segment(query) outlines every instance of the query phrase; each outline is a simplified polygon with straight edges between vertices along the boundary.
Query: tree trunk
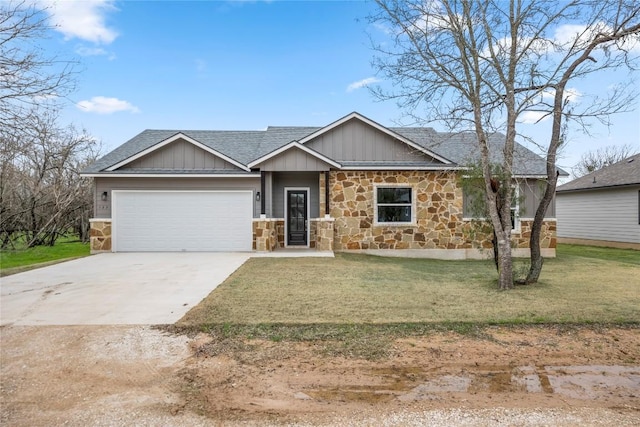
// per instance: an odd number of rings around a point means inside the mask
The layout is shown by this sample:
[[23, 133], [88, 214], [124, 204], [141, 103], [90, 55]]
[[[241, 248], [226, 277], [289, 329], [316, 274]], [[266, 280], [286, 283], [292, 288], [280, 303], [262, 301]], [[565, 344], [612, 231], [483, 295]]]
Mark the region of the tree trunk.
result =
[[558, 173], [555, 169], [555, 154], [552, 163], [554, 172], [548, 171], [549, 175], [547, 181], [544, 194], [537, 208], [531, 228], [530, 243], [530, 268], [524, 283], [529, 284], [537, 283], [542, 270], [543, 262], [543, 258], [541, 254], [540, 241], [540, 237], [542, 229], [544, 217], [554, 195], [556, 187]]
[[[499, 268], [499, 276], [498, 281], [500, 290], [506, 290], [514, 288], [512, 267], [511, 244], [510, 239], [499, 238], [498, 242]], [[499, 234], [504, 234], [504, 232]]]

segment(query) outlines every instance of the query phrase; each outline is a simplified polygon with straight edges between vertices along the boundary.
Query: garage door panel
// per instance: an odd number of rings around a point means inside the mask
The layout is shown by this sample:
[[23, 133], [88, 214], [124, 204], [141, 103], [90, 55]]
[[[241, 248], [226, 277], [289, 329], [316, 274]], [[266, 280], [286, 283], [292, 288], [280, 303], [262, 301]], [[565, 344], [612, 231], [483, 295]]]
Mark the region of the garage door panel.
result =
[[252, 192], [248, 191], [205, 191], [183, 192], [176, 191], [122, 192], [115, 191], [114, 196], [114, 246], [116, 251], [251, 251]]

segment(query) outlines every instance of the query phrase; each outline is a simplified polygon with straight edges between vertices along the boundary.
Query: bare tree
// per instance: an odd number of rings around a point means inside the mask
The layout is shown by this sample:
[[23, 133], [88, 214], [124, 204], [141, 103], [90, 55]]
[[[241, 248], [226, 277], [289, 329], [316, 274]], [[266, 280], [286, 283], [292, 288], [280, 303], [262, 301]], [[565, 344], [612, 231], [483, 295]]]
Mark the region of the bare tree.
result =
[[572, 172], [573, 176], [577, 178], [588, 174], [621, 161], [637, 153], [639, 147], [634, 147], [628, 143], [624, 145], [614, 145], [603, 147], [584, 153], [578, 163], [573, 167]]
[[0, 5], [0, 125], [6, 134], [9, 130], [18, 130], [24, 127], [23, 123], [30, 117], [34, 109], [49, 106], [56, 109], [56, 103], [75, 88], [74, 61], [49, 54], [40, 45], [41, 40], [46, 39], [51, 28], [44, 13], [36, 7], [37, 3], [22, 1], [2, 1]]
[[[636, 59], [628, 53], [640, 30], [638, 19], [640, 7], [634, 0], [577, 0], [562, 2], [551, 0], [522, 1], [474, 0], [377, 0], [379, 12], [371, 18], [395, 38], [391, 47], [384, 42], [374, 46], [379, 55], [374, 63], [382, 74], [395, 84], [389, 92], [377, 87], [374, 92], [381, 99], [393, 99], [418, 122], [440, 121], [455, 130], [472, 130], [476, 136], [490, 221], [495, 231], [498, 253], [499, 285], [502, 290], [513, 287], [510, 235], [511, 230], [510, 207], [504, 200], [511, 200], [515, 141], [519, 134], [518, 127], [524, 114], [537, 114], [540, 119], [552, 116], [553, 128], [547, 147], [547, 185], [534, 219], [531, 243], [532, 263], [528, 281], [536, 281], [542, 266], [539, 238], [543, 218], [554, 193], [557, 180], [556, 155], [564, 140], [568, 119], [584, 127], [589, 119], [605, 120], [608, 114], [624, 110], [635, 95], [622, 86], [612, 89], [606, 99], [596, 99], [588, 105], [572, 104], [568, 82], [596, 72], [631, 64]], [[504, 144], [498, 148], [489, 142], [493, 134], [498, 131], [504, 134]], [[497, 160], [500, 174], [491, 173]], [[556, 33], [560, 27], [567, 29], [563, 34]]]
[[[12, 132], [6, 133], [0, 130], [0, 141], [7, 142], [6, 147], [20, 147], [19, 151], [2, 150], [0, 177], [0, 242], [3, 247], [13, 246], [15, 241], [26, 242], [27, 247], [39, 245], [53, 245], [58, 237], [72, 231], [79, 232], [81, 238], [87, 238], [88, 220], [92, 207], [92, 194], [91, 183], [85, 178], [80, 177], [81, 170], [96, 159], [99, 153], [99, 144], [85, 132], [78, 132], [73, 126], [59, 127], [56, 112], [46, 111], [29, 116], [29, 129], [19, 136]], [[16, 137], [19, 143], [11, 140]]]

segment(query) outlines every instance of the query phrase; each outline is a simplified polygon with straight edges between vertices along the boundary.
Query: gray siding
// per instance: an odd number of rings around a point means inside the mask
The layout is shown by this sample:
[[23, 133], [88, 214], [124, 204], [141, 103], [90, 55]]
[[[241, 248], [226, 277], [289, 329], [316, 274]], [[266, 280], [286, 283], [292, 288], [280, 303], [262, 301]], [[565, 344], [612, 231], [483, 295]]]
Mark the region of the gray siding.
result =
[[265, 197], [265, 214], [268, 219], [274, 217], [272, 213], [273, 213], [272, 207], [273, 191], [273, 172], [266, 172], [265, 177], [265, 194], [261, 196]]
[[631, 188], [584, 191], [557, 194], [557, 210], [558, 216], [557, 233], [558, 237], [636, 243], [640, 243], [639, 205], [640, 191], [640, 185]]
[[330, 166], [326, 163], [316, 157], [309, 154], [297, 148], [292, 148], [266, 161], [259, 165], [261, 170], [268, 171], [322, 171], [329, 170]]
[[146, 169], [189, 170], [240, 170], [238, 167], [184, 140], [177, 140], [121, 167], [119, 170]]
[[287, 173], [273, 173], [273, 187], [272, 196], [273, 194], [272, 207], [273, 217], [278, 218], [284, 218], [284, 187], [309, 187], [310, 191], [309, 198], [311, 219], [319, 217], [319, 173], [315, 172], [289, 172]]
[[356, 119], [352, 119], [308, 142], [305, 145], [332, 159], [339, 161], [416, 161], [421, 160], [432, 161], [434, 160], [420, 152], [382, 132]]
[[[545, 182], [544, 180], [529, 179], [519, 182], [520, 192], [520, 217], [526, 219], [526, 218], [533, 219], [540, 200], [544, 194]], [[545, 215], [545, 218], [556, 218], [556, 201], [554, 196], [549, 206]]]
[[[520, 195], [519, 199], [520, 207], [520, 219], [533, 219], [539, 202], [544, 190], [544, 181], [533, 179], [519, 180], [519, 187]], [[474, 216], [474, 212], [471, 212], [469, 200], [470, 200], [470, 196], [464, 193], [463, 200], [463, 214], [465, 218], [470, 218]], [[556, 218], [556, 202], [554, 197], [546, 212], [545, 218]]]
[[[260, 191], [260, 179], [252, 177], [250, 178], [119, 178], [115, 177], [111, 178], [95, 178], [94, 208], [94, 218], [111, 218], [111, 190], [236, 190], [240, 189], [245, 190], [250, 190], [254, 192]], [[259, 217], [260, 213], [260, 203], [255, 201], [254, 196], [254, 217]], [[108, 191], [108, 199], [105, 203], [101, 199], [101, 195], [104, 191]]]

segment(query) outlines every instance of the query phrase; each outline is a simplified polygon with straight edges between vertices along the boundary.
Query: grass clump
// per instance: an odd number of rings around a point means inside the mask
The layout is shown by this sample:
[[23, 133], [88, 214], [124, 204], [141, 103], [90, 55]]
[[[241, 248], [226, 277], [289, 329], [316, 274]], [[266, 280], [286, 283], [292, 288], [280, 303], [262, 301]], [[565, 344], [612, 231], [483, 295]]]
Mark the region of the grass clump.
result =
[[335, 258], [253, 258], [246, 263], [179, 322], [183, 326], [226, 323], [245, 325], [274, 324], [299, 325], [339, 324], [343, 325], [390, 324], [505, 324], [584, 323], [595, 322], [621, 324], [640, 321], [640, 252], [625, 254], [621, 260], [600, 248], [589, 255], [560, 247], [557, 258], [546, 260], [540, 283], [505, 292], [499, 291], [495, 285], [495, 270], [491, 262], [470, 260], [460, 261], [390, 258], [355, 254], [337, 253]]
[[14, 250], [4, 250], [0, 251], [0, 271], [4, 274], [28, 270], [28, 266], [66, 259], [88, 256], [90, 252], [89, 244], [81, 242], [71, 237], [66, 238], [62, 238], [53, 246], [38, 246], [30, 248], [18, 248]]

